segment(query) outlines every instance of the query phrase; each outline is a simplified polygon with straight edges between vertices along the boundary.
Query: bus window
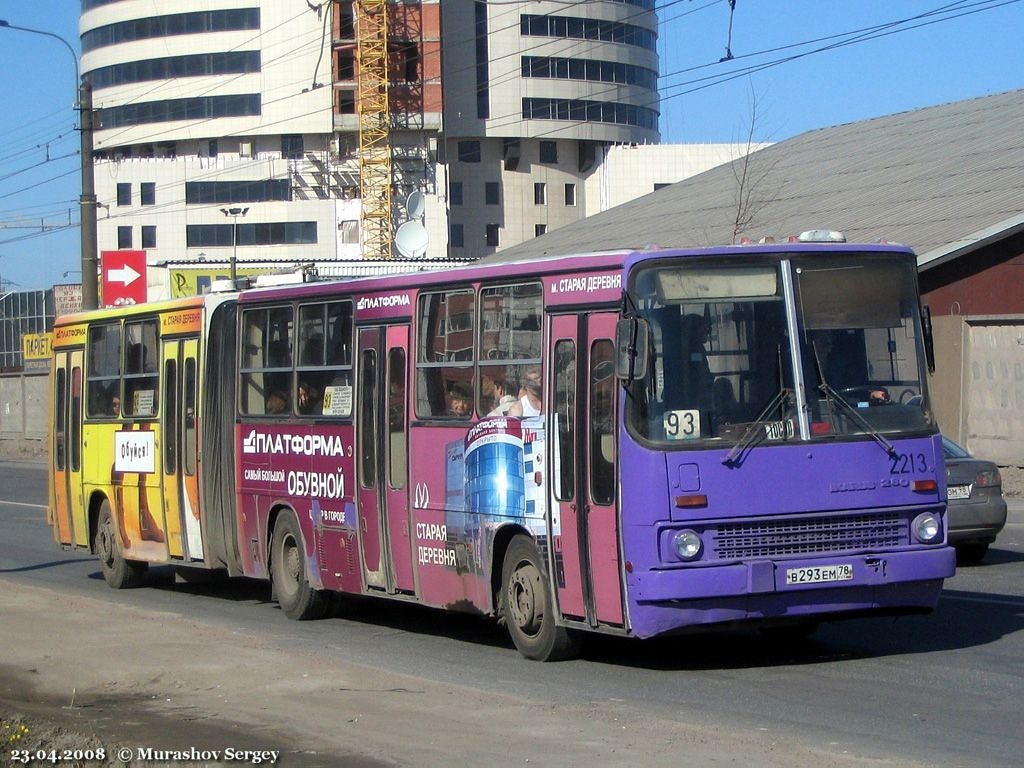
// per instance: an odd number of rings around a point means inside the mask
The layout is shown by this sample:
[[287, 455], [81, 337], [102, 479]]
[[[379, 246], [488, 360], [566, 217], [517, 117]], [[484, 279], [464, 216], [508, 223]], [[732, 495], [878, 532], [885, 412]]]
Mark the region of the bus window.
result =
[[368, 488], [376, 487], [376, 389], [376, 350], [368, 349], [362, 353], [360, 369], [361, 384], [360, 389], [361, 400], [360, 404], [359, 435], [361, 460], [360, 465], [361, 487]]
[[242, 319], [241, 399], [240, 407], [243, 413], [253, 415], [291, 413], [291, 402], [293, 313], [291, 305], [244, 311]]
[[543, 292], [541, 284], [533, 282], [519, 285], [485, 288], [480, 291], [480, 341], [479, 346], [480, 386], [479, 399], [481, 414], [530, 416], [539, 414], [539, 389], [534, 388], [539, 382], [539, 368], [541, 353], [541, 328]]
[[177, 473], [178, 455], [177, 457], [178, 443], [176, 425], [177, 365], [175, 360], [167, 360], [165, 364], [164, 379], [165, 396], [163, 444], [164, 450], [164, 468], [165, 474], [172, 475]]
[[197, 452], [196, 396], [196, 360], [190, 357], [185, 359], [184, 374], [184, 424], [183, 428], [184, 442], [183, 448], [184, 458], [184, 470], [186, 474], [191, 476], [196, 474]]
[[63, 367], [56, 370], [56, 375], [54, 391], [54, 432], [53, 436], [54, 468], [63, 471], [66, 467], [66, 456], [65, 452], [67, 421], [67, 371]]
[[348, 301], [304, 305], [299, 307], [297, 380], [295, 397], [296, 409], [300, 415], [350, 416], [352, 403], [351, 355], [352, 333], [352, 303]]
[[121, 328], [119, 323], [96, 324], [89, 328], [87, 352], [88, 358], [87, 373], [87, 416], [94, 418], [115, 418], [120, 416], [120, 386]]
[[465, 413], [449, 413], [449, 403], [458, 396], [472, 396], [474, 378], [473, 359], [473, 289], [466, 289], [422, 295], [419, 302], [417, 368], [416, 412], [419, 417], [437, 417], [468, 418], [472, 416], [472, 407]]
[[611, 504], [615, 496], [614, 399], [615, 390], [614, 363], [614, 347], [610, 340], [602, 339], [593, 344], [590, 356], [590, 460], [591, 496], [594, 502], [600, 504]]
[[404, 488], [407, 471], [407, 441], [405, 433], [406, 363], [406, 354], [403, 348], [392, 348], [388, 355], [388, 368], [389, 386], [387, 408], [388, 420], [389, 484], [392, 489], [398, 490]]
[[158, 374], [156, 364], [158, 358], [157, 335], [157, 322], [156, 317], [136, 322], [126, 322], [124, 328], [125, 345], [124, 376], [124, 400], [122, 407], [125, 415], [147, 417], [156, 415], [158, 411]]
[[72, 394], [70, 420], [71, 469], [75, 472], [81, 471], [81, 446], [82, 430], [81, 426], [82, 408], [82, 369], [76, 366], [72, 370], [71, 380]]
[[558, 341], [555, 347], [554, 398], [553, 402], [556, 433], [555, 456], [557, 470], [554, 476], [555, 482], [555, 497], [561, 501], [571, 501], [575, 496], [575, 460], [576, 452], [575, 433], [576, 395], [576, 346], [571, 340]]

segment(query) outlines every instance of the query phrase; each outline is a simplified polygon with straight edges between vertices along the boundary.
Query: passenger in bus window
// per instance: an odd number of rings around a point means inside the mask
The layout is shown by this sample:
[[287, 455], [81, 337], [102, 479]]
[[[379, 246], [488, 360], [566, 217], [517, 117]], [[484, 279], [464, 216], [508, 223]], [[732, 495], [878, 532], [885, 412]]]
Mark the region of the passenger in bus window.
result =
[[266, 406], [266, 413], [271, 414], [282, 414], [288, 412], [288, 398], [282, 391], [274, 391], [267, 397]]
[[524, 372], [520, 382], [519, 403], [522, 409], [521, 415], [525, 417], [540, 416], [542, 409], [542, 396], [541, 373], [539, 366], [530, 366]]
[[463, 385], [455, 384], [450, 389], [448, 393], [448, 406], [447, 415], [462, 418], [469, 418], [472, 414], [472, 397], [470, 393]]
[[319, 411], [321, 404], [321, 400], [318, 389], [313, 385], [307, 382], [300, 382], [297, 391], [297, 407], [300, 414], [312, 414]]
[[508, 386], [506, 380], [502, 378], [495, 378], [493, 385], [493, 408], [488, 412], [487, 416], [491, 417], [506, 416], [516, 416], [521, 415], [521, 407], [516, 397], [508, 392]]
[[110, 415], [116, 416], [120, 416], [121, 404], [120, 395], [114, 394], [111, 399], [109, 411]]

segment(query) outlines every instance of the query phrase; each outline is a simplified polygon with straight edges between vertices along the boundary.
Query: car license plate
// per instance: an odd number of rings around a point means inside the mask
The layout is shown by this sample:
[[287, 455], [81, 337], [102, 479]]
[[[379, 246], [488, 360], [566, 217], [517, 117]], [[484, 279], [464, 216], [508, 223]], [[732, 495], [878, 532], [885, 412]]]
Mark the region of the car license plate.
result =
[[794, 568], [786, 570], [786, 585], [794, 585], [834, 582], [852, 580], [854, 576], [853, 565], [849, 563], [835, 564], [837, 565]]
[[971, 489], [971, 485], [955, 485], [948, 487], [948, 500], [968, 499], [970, 497]]

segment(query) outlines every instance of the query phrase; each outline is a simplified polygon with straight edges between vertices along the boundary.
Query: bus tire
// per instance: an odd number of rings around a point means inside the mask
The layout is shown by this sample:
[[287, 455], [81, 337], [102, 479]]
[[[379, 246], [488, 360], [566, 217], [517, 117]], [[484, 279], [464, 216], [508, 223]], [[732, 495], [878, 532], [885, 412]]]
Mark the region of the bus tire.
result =
[[147, 564], [136, 561], [127, 560], [123, 557], [117, 528], [109, 501], [104, 499], [101, 505], [94, 541], [94, 549], [99, 558], [102, 572], [106, 582], [111, 588], [120, 589], [136, 587], [142, 583]]
[[579, 638], [565, 628], [557, 625], [551, 591], [544, 578], [537, 549], [532, 540], [524, 535], [517, 535], [510, 542], [503, 561], [501, 605], [504, 620], [513, 642], [519, 652], [526, 658], [541, 661], [555, 661], [572, 657], [579, 651]]
[[291, 511], [284, 511], [278, 516], [274, 528], [271, 549], [271, 570], [274, 593], [282, 610], [290, 620], [312, 620], [322, 618], [327, 612], [329, 602], [324, 591], [315, 589], [310, 585], [306, 573], [306, 560], [303, 541], [297, 520]]

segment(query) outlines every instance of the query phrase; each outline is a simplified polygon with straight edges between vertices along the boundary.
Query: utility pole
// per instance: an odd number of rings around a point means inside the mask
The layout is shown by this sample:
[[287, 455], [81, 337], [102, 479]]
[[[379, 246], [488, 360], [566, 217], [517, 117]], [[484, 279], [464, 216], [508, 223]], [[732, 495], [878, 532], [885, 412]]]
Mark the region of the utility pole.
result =
[[98, 267], [97, 240], [97, 201], [95, 193], [92, 158], [93, 154], [93, 129], [92, 88], [87, 75], [82, 80], [79, 86], [79, 100], [81, 135], [81, 184], [80, 207], [81, 245], [82, 301], [83, 309], [96, 309], [98, 305], [98, 287], [97, 283]]

